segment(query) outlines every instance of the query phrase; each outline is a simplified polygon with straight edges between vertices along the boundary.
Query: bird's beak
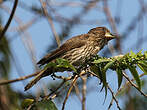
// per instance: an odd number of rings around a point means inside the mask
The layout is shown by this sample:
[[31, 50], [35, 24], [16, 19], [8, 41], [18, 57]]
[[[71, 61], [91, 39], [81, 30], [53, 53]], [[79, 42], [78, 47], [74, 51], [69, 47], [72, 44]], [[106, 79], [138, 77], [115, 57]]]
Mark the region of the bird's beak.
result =
[[110, 40], [116, 38], [116, 35], [111, 34], [110, 32], [106, 32], [105, 36], [106, 38], [106, 39]]

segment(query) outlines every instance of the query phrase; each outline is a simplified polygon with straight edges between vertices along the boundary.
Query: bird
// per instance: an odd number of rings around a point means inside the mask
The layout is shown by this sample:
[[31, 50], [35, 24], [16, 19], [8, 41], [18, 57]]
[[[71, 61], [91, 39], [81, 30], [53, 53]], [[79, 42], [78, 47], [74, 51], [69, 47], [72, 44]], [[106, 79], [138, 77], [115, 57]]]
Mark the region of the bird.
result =
[[[112, 39], [116, 38], [116, 35], [112, 34], [106, 27], [98, 27], [91, 29], [87, 32], [89, 33], [78, 35], [76, 36], [71, 38], [64, 43], [59, 47], [50, 53], [49, 53], [40, 60], [37, 64], [40, 64], [38, 65], [43, 66], [49, 63], [50, 62], [56, 62], [54, 61], [58, 58], [66, 59], [72, 65], [76, 67], [78, 67], [83, 64], [93, 56], [97, 55], [98, 52], [106, 45], [107, 45], [108, 41], [112, 40]], [[43, 77], [47, 75], [45, 75], [48, 71], [46, 70], [42, 70], [32, 81], [25, 86], [25, 91], [29, 89], [35, 84]], [[48, 75], [52, 74], [53, 73], [49, 73]]]

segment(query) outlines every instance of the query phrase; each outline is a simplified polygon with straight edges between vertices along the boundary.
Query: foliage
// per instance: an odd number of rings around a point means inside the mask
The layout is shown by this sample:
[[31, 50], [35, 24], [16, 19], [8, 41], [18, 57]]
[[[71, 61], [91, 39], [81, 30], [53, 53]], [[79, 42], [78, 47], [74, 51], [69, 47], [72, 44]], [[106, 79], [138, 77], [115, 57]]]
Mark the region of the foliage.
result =
[[77, 71], [74, 66], [70, 64], [67, 60], [59, 58], [60, 59], [56, 59], [56, 62], [49, 62], [44, 68], [44, 69], [52, 67], [54, 70], [55, 71], [59, 71], [60, 69], [64, 69], [61, 71], [69, 70], [73, 70], [74, 72], [78, 72]]
[[30, 110], [38, 110], [36, 109], [43, 110], [57, 110], [57, 109], [54, 103], [52, 102], [54, 101], [48, 100], [38, 101], [38, 102], [33, 99], [25, 99], [22, 103], [21, 105], [23, 109], [30, 107]]
[[[111, 2], [104, 0], [102, 1], [98, 0], [83, 2], [74, 2], [65, 0], [62, 2], [53, 2], [43, 1], [42, 6], [46, 4], [47, 15], [46, 17], [43, 11], [43, 7], [40, 8], [41, 0], [39, 4], [34, 1], [33, 4], [29, 1], [30, 2], [24, 1], [19, 1], [17, 13], [15, 14], [12, 25], [8, 26], [10, 30], [7, 30], [6, 34], [3, 38], [0, 43], [0, 76], [2, 79], [11, 79], [12, 73], [14, 77], [15, 73], [11, 72], [10, 69], [14, 63], [15, 59], [17, 55], [13, 57], [13, 50], [9, 52], [12, 41], [15, 43], [11, 46], [17, 47], [21, 46], [17, 38], [21, 34], [26, 32], [25, 37], [27, 40], [23, 40], [24, 46], [27, 44], [31, 45], [31, 47], [26, 49], [29, 49], [32, 55], [32, 61], [34, 61], [35, 56], [35, 52], [32, 51], [33, 43], [27, 41], [33, 40], [26, 36], [33, 35], [31, 30], [35, 27], [31, 28], [33, 24], [40, 23], [48, 18], [49, 20], [50, 29], [46, 29], [46, 32], [50, 35], [44, 35], [51, 38], [48, 39], [53, 40], [51, 37], [56, 36], [56, 31], [59, 36], [59, 40], [67, 39], [71, 34], [73, 27], [77, 30], [74, 32], [78, 33], [78, 27], [82, 31], [88, 26], [95, 26], [100, 25], [111, 24], [109, 25], [114, 33], [117, 33], [121, 26], [127, 18], [128, 23], [124, 27], [121, 31], [120, 36], [113, 45], [116, 50], [116, 52], [120, 52], [126, 48], [123, 47], [127, 46], [127, 48], [136, 49], [140, 49], [140, 47], [145, 48], [146, 42], [146, 31], [143, 31], [146, 24], [143, 20], [144, 16], [146, 15], [145, 2], [142, 1], [134, 3], [134, 6], [139, 4], [139, 8], [134, 7], [133, 11], [135, 16], [129, 16], [128, 12], [125, 18], [125, 12], [122, 6], [125, 6], [119, 1]], [[125, 69], [123, 66], [119, 68], [113, 68], [113, 66], [116, 63], [115, 58], [109, 59], [102, 57], [96, 56], [103, 61], [106, 60], [99, 68], [100, 63], [89, 63], [92, 71], [97, 74], [102, 82], [104, 88], [107, 90], [107, 70], [110, 69], [116, 71], [118, 78], [118, 89], [123, 87], [121, 86], [123, 78], [123, 70], [127, 69], [131, 72], [133, 77], [134, 77], [137, 84], [140, 89], [140, 82], [142, 86], [138, 72], [138, 67], [146, 74], [147, 71], [146, 66], [147, 68], [146, 60], [142, 61], [140, 58], [138, 62], [131, 65], [129, 64]], [[28, 93], [21, 92], [13, 90], [14, 88], [9, 85], [5, 86], [1, 85], [0, 88], [0, 109], [3, 109], [2, 106], [8, 106], [8, 108], [3, 110], [22, 110], [18, 107], [20, 107], [21, 100], [25, 98], [30, 98], [33, 96]], [[2, 25], [0, 22], [0, 26], [4, 25], [12, 9], [11, 5], [15, 2], [14, 1], [8, 0], [0, 0], [1, 9], [0, 14], [0, 21], [2, 17]], [[66, 67], [60, 72], [65, 71], [71, 70], [75, 73], [80, 73], [70, 65], [67, 66], [68, 62], [65, 61], [62, 66], [62, 58], [59, 62], [60, 64], [54, 63], [52, 67], [54, 68], [55, 72], [64, 67]], [[143, 108], [138, 108], [138, 104], [142, 107], [146, 105], [146, 103], [142, 103], [137, 97], [136, 102], [134, 107], [139, 110]], [[43, 34], [44, 34], [44, 29], [42, 33], [37, 35], [35, 29], [35, 38], [41, 40], [45, 39]], [[53, 44], [49, 43], [49, 51], [55, 48], [57, 48], [57, 44], [55, 40], [51, 43]], [[102, 49], [102, 54], [106, 56], [110, 53], [109, 48]], [[127, 1], [123, 3], [126, 7], [131, 8], [129, 3]], [[127, 44], [129, 40], [132, 40], [133, 46]], [[29, 15], [28, 17], [20, 16], [21, 12], [25, 15]], [[76, 83], [81, 90], [82, 86], [79, 85], [83, 83]], [[15, 62], [19, 63], [18, 61], [27, 57], [21, 56], [23, 57]], [[59, 85], [56, 83], [53, 84], [55, 88]], [[43, 22], [43, 29], [46, 25], [46, 22]], [[65, 88], [63, 95], [65, 95], [67, 91]], [[116, 58], [117, 60], [122, 58], [123, 56]], [[72, 10], [74, 9], [73, 13], [68, 10]], [[132, 52], [129, 54], [137, 55]], [[110, 8], [111, 4], [115, 5]], [[39, 25], [39, 28], [42, 29], [41, 25]], [[123, 63], [119, 62], [118, 66]], [[97, 16], [93, 16], [94, 12]], [[40, 48], [36, 48], [38, 52]], [[30, 55], [29, 50], [27, 55]], [[17, 73], [22, 74], [22, 71]], [[103, 12], [103, 16], [98, 16], [102, 14]], [[17, 25], [16, 25], [18, 21], [20, 23]], [[95, 58], [94, 61], [99, 60]], [[23, 52], [23, 47], [22, 50], [18, 50]], [[100, 3], [100, 9], [98, 7]], [[3, 27], [0, 27], [0, 31]], [[11, 36], [5, 36], [9, 34]], [[42, 45], [43, 40], [40, 44]], [[22, 18], [22, 23], [20, 22]], [[52, 30], [53, 34], [50, 32]], [[39, 45], [39, 42], [36, 43]], [[135, 31], [137, 31], [138, 35]], [[12, 61], [10, 64], [10, 60]], [[45, 67], [49, 67], [49, 65]], [[104, 10], [102, 13], [103, 8]], [[48, 87], [52, 88], [51, 86]], [[129, 12], [132, 13], [132, 11]], [[22, 66], [25, 67], [25, 65]]]
[[[122, 82], [123, 74], [123, 70], [124, 70], [128, 69], [131, 73], [135, 80], [140, 90], [141, 88], [141, 81], [138, 73], [136, 69], [137, 65], [144, 73], [145, 74], [147, 74], [147, 50], [143, 55], [141, 51], [136, 54], [131, 51], [132, 52], [125, 54], [127, 55], [122, 55], [115, 57], [110, 58], [100, 57], [99, 56], [95, 57], [94, 61], [91, 70], [98, 75], [100, 79], [101, 79], [103, 83], [103, 87], [107, 88], [106, 73], [107, 70], [110, 69], [114, 71], [116, 71], [118, 78], [118, 88], [120, 88]], [[95, 70], [96, 69], [98, 70]]]
[[[107, 96], [107, 82], [106, 73], [108, 69], [110, 69], [114, 71], [116, 71], [116, 73], [118, 77], [118, 90], [120, 87], [122, 82], [123, 76], [124, 78], [123, 71], [127, 69], [128, 69], [132, 75], [136, 82], [139, 89], [141, 89], [141, 82], [140, 77], [136, 69], [138, 67], [145, 73], [143, 74], [147, 74], [147, 51], [143, 53], [141, 51], [136, 54], [135, 53], [131, 51], [131, 52], [124, 55], [122, 55], [115, 57], [108, 58], [104, 57], [97, 56], [92, 59], [91, 62], [86, 63], [90, 66], [90, 70], [98, 76], [101, 81], [103, 85], [102, 89], [105, 88], [105, 92]], [[44, 69], [52, 67], [53, 68], [56, 70], [58, 70], [58, 68], [64, 68], [65, 70], [69, 70], [69, 69], [77, 74], [78, 74], [79, 70], [78, 72], [67, 60], [63, 59], [57, 59], [56, 62], [52, 62], [48, 64], [44, 67]], [[25, 105], [28, 106], [28, 103]], [[32, 104], [31, 102], [30, 104]]]

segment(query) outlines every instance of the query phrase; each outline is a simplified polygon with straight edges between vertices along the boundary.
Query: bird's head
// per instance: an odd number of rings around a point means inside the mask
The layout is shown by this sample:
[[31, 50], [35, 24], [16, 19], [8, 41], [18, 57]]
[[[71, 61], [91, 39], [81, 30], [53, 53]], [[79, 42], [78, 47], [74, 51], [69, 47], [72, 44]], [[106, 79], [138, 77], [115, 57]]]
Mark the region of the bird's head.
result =
[[90, 33], [92, 37], [89, 38], [93, 41], [94, 45], [98, 46], [101, 50], [108, 42], [109, 41], [117, 37], [116, 36], [116, 35], [111, 34], [109, 30], [105, 27], [98, 27], [91, 29], [88, 33], [89, 35]]
[[92, 29], [87, 33], [92, 34], [94, 34], [98, 37], [106, 40], [107, 41], [111, 40], [117, 37], [115, 36], [117, 35], [114, 35], [111, 33], [110, 32], [106, 27], [97, 27]]

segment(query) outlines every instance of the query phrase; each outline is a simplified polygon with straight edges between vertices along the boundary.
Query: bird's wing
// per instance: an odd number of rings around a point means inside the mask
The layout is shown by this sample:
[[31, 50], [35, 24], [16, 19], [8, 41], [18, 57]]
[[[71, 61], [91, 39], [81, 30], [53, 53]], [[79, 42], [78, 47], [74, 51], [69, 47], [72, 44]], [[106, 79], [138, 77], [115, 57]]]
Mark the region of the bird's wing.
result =
[[40, 60], [37, 64], [39, 64], [43, 65], [59, 57], [65, 53], [66, 52], [75, 48], [78, 48], [86, 44], [89, 37], [89, 35], [88, 34], [84, 34], [82, 35], [76, 36], [68, 40], [61, 46], [54, 51], [48, 54]]

